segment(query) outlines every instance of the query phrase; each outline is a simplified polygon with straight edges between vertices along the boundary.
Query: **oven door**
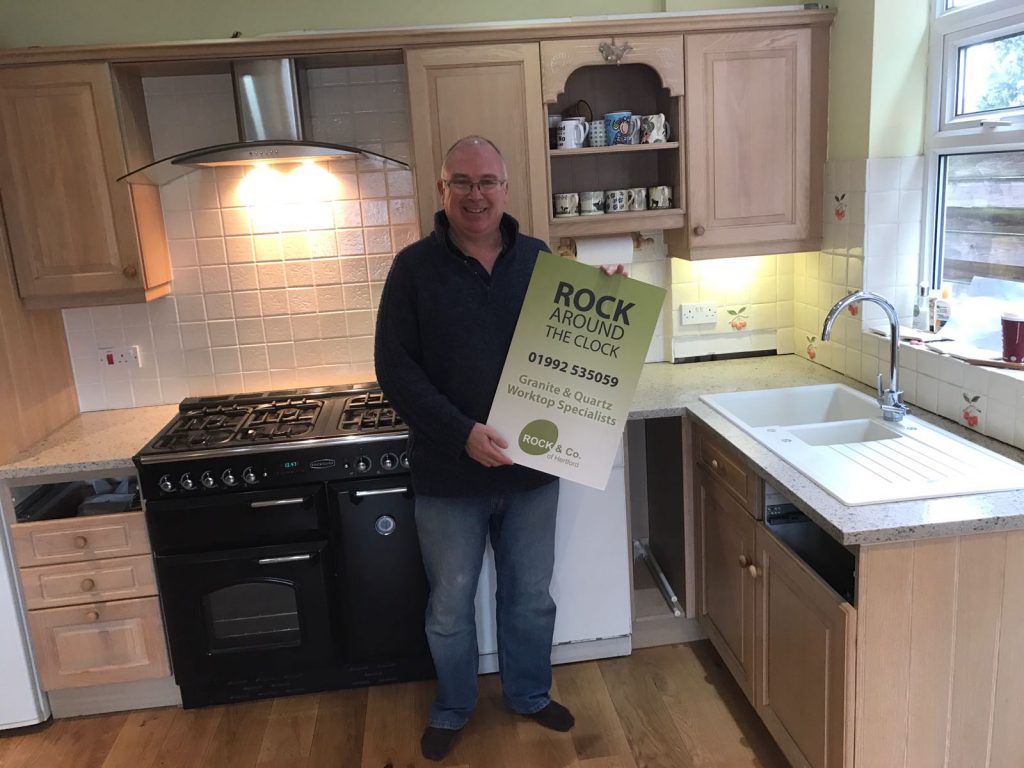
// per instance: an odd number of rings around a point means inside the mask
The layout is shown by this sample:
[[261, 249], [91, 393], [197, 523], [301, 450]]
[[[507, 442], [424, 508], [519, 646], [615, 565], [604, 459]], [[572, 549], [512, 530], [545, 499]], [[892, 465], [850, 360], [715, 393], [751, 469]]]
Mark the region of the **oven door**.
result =
[[327, 669], [337, 662], [331, 626], [333, 569], [330, 562], [328, 541], [320, 541], [194, 554], [155, 557], [176, 682], [185, 690], [188, 685], [216, 683], [244, 687], [259, 679], [282, 678], [308, 670]]

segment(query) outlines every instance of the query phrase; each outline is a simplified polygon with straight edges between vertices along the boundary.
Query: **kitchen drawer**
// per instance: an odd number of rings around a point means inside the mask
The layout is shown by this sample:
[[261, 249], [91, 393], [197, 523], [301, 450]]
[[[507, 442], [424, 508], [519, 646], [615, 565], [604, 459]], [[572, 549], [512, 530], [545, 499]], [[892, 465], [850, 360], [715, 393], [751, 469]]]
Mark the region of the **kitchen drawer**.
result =
[[19, 567], [23, 568], [35, 566], [146, 554], [151, 551], [144, 518], [142, 511], [82, 518], [81, 517], [15, 524], [10, 527], [16, 560]]
[[28, 617], [33, 646], [43, 690], [55, 690], [164, 677], [170, 674], [166, 645], [158, 598], [147, 598], [94, 603], [79, 606], [30, 611]]
[[693, 433], [695, 457], [696, 464], [704, 469], [708, 477], [732, 494], [749, 514], [756, 519], [762, 519], [761, 501], [762, 485], [760, 479], [737, 453], [705, 428], [695, 423]]
[[155, 576], [151, 555], [140, 555], [129, 557], [20, 569], [20, 575], [27, 606], [29, 610], [75, 605], [94, 602], [152, 596], [157, 594]]

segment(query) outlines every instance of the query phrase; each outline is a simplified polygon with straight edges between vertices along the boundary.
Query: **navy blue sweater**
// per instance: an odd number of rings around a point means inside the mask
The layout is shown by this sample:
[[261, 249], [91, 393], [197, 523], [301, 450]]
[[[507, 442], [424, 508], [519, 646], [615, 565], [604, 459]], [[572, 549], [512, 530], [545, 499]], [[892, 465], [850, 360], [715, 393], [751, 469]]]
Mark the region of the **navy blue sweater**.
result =
[[[382, 389], [410, 428], [410, 460], [414, 488], [418, 494], [437, 496], [482, 496], [535, 488], [556, 478], [519, 465], [487, 468], [470, 458], [463, 448], [476, 421], [485, 424], [538, 253], [549, 249], [542, 241], [520, 234], [516, 220], [506, 214], [500, 223], [505, 246], [489, 276], [478, 262], [460, 253], [448, 236], [448, 218], [440, 211], [435, 217], [435, 232], [399, 252], [387, 278], [380, 302], [375, 341], [376, 374]], [[511, 444], [516, 435], [503, 435]]]

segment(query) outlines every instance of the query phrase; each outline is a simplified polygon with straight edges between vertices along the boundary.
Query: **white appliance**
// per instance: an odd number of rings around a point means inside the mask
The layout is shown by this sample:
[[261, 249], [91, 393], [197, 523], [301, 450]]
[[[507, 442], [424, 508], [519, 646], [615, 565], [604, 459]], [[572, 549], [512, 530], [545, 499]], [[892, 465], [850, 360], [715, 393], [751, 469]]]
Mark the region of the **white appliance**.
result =
[[16, 728], [37, 723], [47, 719], [50, 713], [48, 701], [40, 687], [32, 657], [23, 607], [17, 584], [13, 555], [10, 546], [8, 529], [0, 515], [0, 678], [3, 682], [0, 697], [0, 729]]
[[[557, 605], [552, 661], [556, 663], [628, 655], [631, 651], [631, 588], [630, 584], [631, 552], [629, 544], [623, 450], [621, 443], [606, 487], [603, 491], [563, 480], [560, 487], [556, 536], [555, 568], [550, 591]], [[476, 598], [476, 618], [481, 673], [497, 671], [497, 639], [494, 596], [496, 583], [492, 549], [488, 543]]]

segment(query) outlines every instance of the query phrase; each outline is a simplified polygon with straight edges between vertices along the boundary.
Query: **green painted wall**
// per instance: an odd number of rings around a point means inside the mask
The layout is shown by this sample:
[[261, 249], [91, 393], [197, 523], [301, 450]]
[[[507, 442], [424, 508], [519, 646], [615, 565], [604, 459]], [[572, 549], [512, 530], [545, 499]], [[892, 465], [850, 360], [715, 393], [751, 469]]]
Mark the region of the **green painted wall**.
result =
[[12, 47], [141, 42], [224, 38], [239, 30], [246, 36], [304, 30], [326, 30], [507, 21], [672, 11], [713, 10], [792, 4], [794, 0], [520, 0], [514, 3], [493, 1], [449, 0], [437, 3], [414, 3], [407, 0], [300, 0], [294, 3], [277, 0], [55, 0], [0, 0], [0, 47]]
[[[329, 30], [485, 22], [592, 15], [654, 12], [664, 10], [664, 0], [521, 0], [514, 2], [454, 0], [432, 3], [397, 0], [299, 0], [292, 2], [273, 0], [0, 0], [0, 47], [158, 41], [224, 38], [239, 30], [246, 36], [304, 30]], [[693, 0], [683, 5], [702, 7], [706, 6]]]
[[875, 5], [876, 0], [839, 0], [835, 3], [838, 13], [832, 28], [829, 85], [829, 119], [828, 154], [830, 160], [858, 159], [868, 157], [871, 106], [872, 66]]
[[[884, 12], [876, 13], [874, 22], [869, 151], [869, 157], [892, 157], [916, 155], [923, 153], [923, 144], [927, 90], [928, 31], [930, 13], [929, 0], [884, 0]], [[879, 1], [878, 11], [883, 7]]]

